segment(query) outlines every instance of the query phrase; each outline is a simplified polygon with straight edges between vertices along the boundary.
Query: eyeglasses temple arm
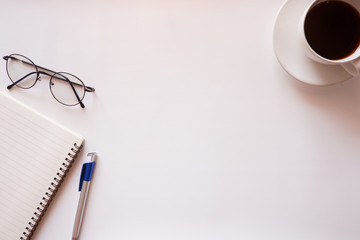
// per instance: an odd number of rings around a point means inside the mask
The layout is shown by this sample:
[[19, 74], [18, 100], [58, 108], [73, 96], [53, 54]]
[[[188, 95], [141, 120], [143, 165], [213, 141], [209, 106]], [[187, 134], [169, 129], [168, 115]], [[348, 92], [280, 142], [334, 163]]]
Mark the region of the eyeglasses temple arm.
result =
[[82, 102], [77, 93], [73, 85], [74, 84], [76, 83], [71, 82], [67, 77], [63, 76], [61, 76], [65, 78], [63, 79], [61, 79], [61, 80], [69, 82], [70, 85], [79, 103], [82, 108], [85, 108], [85, 106]]
[[[68, 79], [69, 78], [64, 77], [65, 79], [58, 78], [58, 79], [69, 82], [70, 85], [79, 103], [82, 108], [85, 108], [85, 106], [82, 102], [77, 93], [73, 85], [73, 84], [77, 84], [72, 82]], [[18, 80], [7, 86], [7, 89], [10, 89], [18, 83], [27, 77], [33, 74], [37, 74], [37, 72], [31, 72]], [[38, 72], [49, 76], [51, 76], [50, 74], [43, 72]], [[87, 88], [91, 88], [88, 90], [92, 91], [94, 91], [96, 90], [90, 87], [87, 87]], [[86, 87], [85, 86], [85, 91], [86, 89]]]
[[[57, 75], [52, 75], [42, 71], [41, 71], [38, 73], [46, 75], [59, 80], [64, 81], [69, 81], [73, 84], [77, 86], [82, 86], [81, 84], [74, 82], [73, 82], [68, 79], [61, 78], [56, 76]], [[86, 92], [93, 92], [96, 90], [93, 87], [85, 86], [84, 87]]]
[[28, 74], [18, 80], [7, 86], [7, 89], [10, 89], [17, 84], [23, 80], [27, 77], [33, 74], [37, 74], [37, 72], [32, 72]]
[[72, 82], [70, 80], [69, 82], [71, 86], [71, 88], [72, 88], [79, 103], [82, 108], [85, 108], [85, 106], [79, 97], [74, 87]]
[[[18, 80], [7, 86], [8, 89], [10, 89], [17, 84], [23, 80], [27, 77], [33, 74], [36, 74], [36, 72], [32, 72], [28, 74]], [[73, 84], [80, 86], [80, 84], [72, 82], [70, 80], [64, 79], [63, 79], [55, 76], [52, 78], [55, 78], [59, 80], [66, 81], [70, 81]], [[95, 90], [95, 89], [91, 87], [85, 86], [85, 91], [90, 92], [96, 91]], [[52, 75], [42, 71], [39, 71], [39, 74], [43, 74], [44, 75], [49, 76], [51, 77]]]
[[[48, 71], [54, 74], [55, 73], [57, 72], [54, 71], [41, 66], [31, 63], [28, 62], [17, 58], [12, 56], [4, 56], [3, 59], [7, 61], [9, 58], [17, 60], [28, 65], [36, 66], [37, 68], [42, 69], [46, 71]], [[51, 76], [50, 74], [49, 76]]]
[[88, 92], [93, 92], [96, 90], [94, 88], [87, 86], [85, 86], [85, 91]]

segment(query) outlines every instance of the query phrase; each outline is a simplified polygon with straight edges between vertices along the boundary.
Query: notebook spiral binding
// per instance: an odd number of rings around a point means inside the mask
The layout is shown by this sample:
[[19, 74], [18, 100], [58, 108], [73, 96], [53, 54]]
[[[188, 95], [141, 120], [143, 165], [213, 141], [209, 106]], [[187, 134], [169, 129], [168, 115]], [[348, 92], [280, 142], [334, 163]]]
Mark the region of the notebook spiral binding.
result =
[[39, 205], [34, 213], [34, 215], [28, 223], [29, 226], [26, 227], [22, 237], [20, 237], [20, 240], [30, 240], [35, 230], [42, 218], [48, 207], [50, 203], [53, 199], [58, 189], [64, 180], [64, 179], [72, 165], [75, 159], [80, 151], [82, 147], [74, 143], [74, 144], [65, 160], [62, 164], [62, 166], [59, 170], [56, 175], [57, 175], [50, 184], [50, 186], [39, 204]]

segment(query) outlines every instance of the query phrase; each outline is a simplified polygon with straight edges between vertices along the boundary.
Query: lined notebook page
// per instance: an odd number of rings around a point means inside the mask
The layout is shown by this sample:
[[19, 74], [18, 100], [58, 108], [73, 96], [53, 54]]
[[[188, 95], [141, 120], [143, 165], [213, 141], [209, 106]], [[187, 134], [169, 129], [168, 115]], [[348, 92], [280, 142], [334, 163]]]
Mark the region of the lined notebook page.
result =
[[41, 207], [40, 202], [44, 202], [43, 197], [47, 198], [46, 193], [49, 187], [56, 188], [50, 184], [57, 181], [53, 179], [57, 177], [57, 173], [62, 171], [59, 169], [67, 167], [62, 165], [69, 163], [64, 159], [69, 158], [68, 153], [72, 153], [71, 149], [76, 145], [80, 147], [83, 143], [83, 138], [68, 130], [45, 117], [35, 112], [19, 102], [4, 93], [0, 92], [0, 240], [11, 240], [25, 238], [23, 234], [27, 227], [32, 228], [29, 224], [38, 207]]

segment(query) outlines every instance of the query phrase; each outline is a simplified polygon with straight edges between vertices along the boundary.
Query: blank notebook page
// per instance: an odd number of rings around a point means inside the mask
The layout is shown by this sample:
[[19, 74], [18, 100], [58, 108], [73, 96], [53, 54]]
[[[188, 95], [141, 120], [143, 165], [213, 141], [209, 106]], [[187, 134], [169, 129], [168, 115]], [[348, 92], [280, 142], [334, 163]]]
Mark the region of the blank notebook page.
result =
[[64, 178], [83, 143], [83, 138], [29, 108], [0, 91], [0, 240], [29, 239]]

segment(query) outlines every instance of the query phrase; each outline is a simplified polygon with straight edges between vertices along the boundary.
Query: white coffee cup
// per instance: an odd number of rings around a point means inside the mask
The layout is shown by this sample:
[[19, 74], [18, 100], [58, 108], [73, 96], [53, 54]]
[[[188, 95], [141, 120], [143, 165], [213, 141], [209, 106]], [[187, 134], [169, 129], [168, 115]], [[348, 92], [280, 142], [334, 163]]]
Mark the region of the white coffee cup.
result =
[[[320, 55], [317, 51], [313, 49], [308, 40], [307, 35], [305, 28], [305, 21], [309, 21], [310, 17], [309, 12], [314, 11], [324, 6], [326, 4], [333, 4], [336, 2], [335, 4], [340, 4], [344, 3], [350, 5], [354, 10], [358, 12], [360, 17], [360, 0], [341, 0], [343, 1], [335, 0], [313, 0], [305, 11], [300, 21], [299, 26], [299, 32], [302, 44], [306, 55], [313, 60], [320, 63], [327, 64], [340, 65], [353, 76], [356, 76], [360, 74], [360, 38], [357, 45], [357, 47], [355, 46], [353, 51], [349, 52], [346, 56], [340, 58], [332, 59], [325, 56]], [[337, 11], [339, 9], [334, 7]], [[315, 6], [317, 9], [314, 9]]]

